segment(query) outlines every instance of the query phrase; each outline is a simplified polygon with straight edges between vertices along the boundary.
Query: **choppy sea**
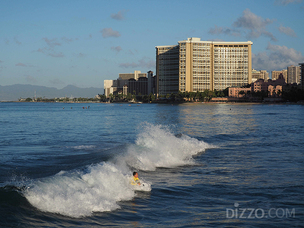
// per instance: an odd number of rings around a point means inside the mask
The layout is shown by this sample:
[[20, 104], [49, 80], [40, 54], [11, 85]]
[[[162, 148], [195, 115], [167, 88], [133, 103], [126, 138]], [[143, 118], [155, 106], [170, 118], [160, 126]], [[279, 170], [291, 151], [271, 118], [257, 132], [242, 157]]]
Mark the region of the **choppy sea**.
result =
[[[30, 103], [0, 103], [0, 227], [198, 227], [303, 227], [304, 221], [304, 106], [288, 104], [215, 104], [199, 103], [173, 105], [169, 104], [106, 104]], [[151, 191], [135, 191], [129, 183], [133, 171], [137, 171], [142, 182], [151, 184]]]

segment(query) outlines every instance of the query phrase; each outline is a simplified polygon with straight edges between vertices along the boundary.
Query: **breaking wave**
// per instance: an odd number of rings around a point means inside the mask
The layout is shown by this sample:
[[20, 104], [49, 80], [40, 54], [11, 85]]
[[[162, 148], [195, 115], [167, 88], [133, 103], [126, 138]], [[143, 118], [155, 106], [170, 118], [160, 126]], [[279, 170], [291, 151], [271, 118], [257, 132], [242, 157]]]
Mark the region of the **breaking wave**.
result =
[[66, 171], [62, 171], [55, 175], [47, 178], [35, 180], [23, 191], [24, 195], [31, 204], [42, 211], [57, 213], [72, 217], [78, 217], [89, 216], [94, 212], [112, 211], [119, 208], [118, 202], [124, 200], [130, 200], [135, 196], [135, 192], [129, 182], [132, 175], [132, 170], [142, 170], [153, 171], [158, 167], [173, 167], [192, 164], [195, 162], [193, 156], [204, 151], [213, 146], [185, 135], [176, 135], [166, 126], [149, 124], [145, 123], [142, 127], [134, 144], [126, 146], [124, 154], [116, 157], [111, 161], [104, 162], [86, 167], [80, 170]]

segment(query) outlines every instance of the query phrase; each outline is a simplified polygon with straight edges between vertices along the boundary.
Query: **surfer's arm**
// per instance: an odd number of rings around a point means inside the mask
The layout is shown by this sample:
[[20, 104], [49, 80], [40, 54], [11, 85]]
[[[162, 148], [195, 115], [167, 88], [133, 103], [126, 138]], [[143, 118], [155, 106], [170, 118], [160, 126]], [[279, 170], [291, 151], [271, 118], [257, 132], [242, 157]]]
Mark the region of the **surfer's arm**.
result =
[[140, 185], [140, 180], [139, 179], [137, 180], [131, 179], [130, 182], [131, 185]]

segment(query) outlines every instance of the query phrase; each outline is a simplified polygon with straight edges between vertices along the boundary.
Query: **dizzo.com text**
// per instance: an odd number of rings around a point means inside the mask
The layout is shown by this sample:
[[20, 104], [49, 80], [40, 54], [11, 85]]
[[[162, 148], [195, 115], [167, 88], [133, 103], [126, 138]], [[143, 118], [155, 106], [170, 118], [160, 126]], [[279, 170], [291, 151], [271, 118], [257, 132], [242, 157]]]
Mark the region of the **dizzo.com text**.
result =
[[235, 203], [233, 208], [226, 208], [226, 218], [231, 219], [258, 219], [269, 218], [273, 219], [276, 218], [294, 218], [296, 217], [296, 213], [295, 208], [289, 209], [291, 208], [271, 208], [266, 210], [261, 208], [241, 208], [239, 204]]

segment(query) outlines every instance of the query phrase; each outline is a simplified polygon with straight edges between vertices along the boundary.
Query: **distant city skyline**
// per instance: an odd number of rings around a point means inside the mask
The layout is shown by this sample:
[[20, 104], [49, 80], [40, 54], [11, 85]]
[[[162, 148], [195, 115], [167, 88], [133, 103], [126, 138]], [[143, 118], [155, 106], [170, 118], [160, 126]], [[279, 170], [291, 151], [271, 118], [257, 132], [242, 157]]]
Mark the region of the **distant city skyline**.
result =
[[65, 1], [13, 0], [0, 2], [0, 13], [1, 17], [0, 26], [0, 85], [28, 84], [51, 87], [55, 87], [59, 89], [71, 84], [82, 88], [95, 87], [102, 88], [105, 79], [116, 79], [120, 73], [129, 73], [139, 70], [144, 73], [150, 70], [155, 71], [156, 59], [155, 46], [175, 44], [177, 40], [183, 40], [188, 37], [199, 37], [203, 40], [218, 41], [252, 41], [252, 68], [256, 70], [277, 71], [284, 69], [292, 65], [297, 66], [304, 61], [304, 32], [303, 28], [304, 14], [304, 0], [242, 1], [224, 1], [216, 0], [211, 2], [196, 0], [189, 2], [176, 0], [150, 1], [104, 1], [100, 0], [78, 1], [67, 0]]

